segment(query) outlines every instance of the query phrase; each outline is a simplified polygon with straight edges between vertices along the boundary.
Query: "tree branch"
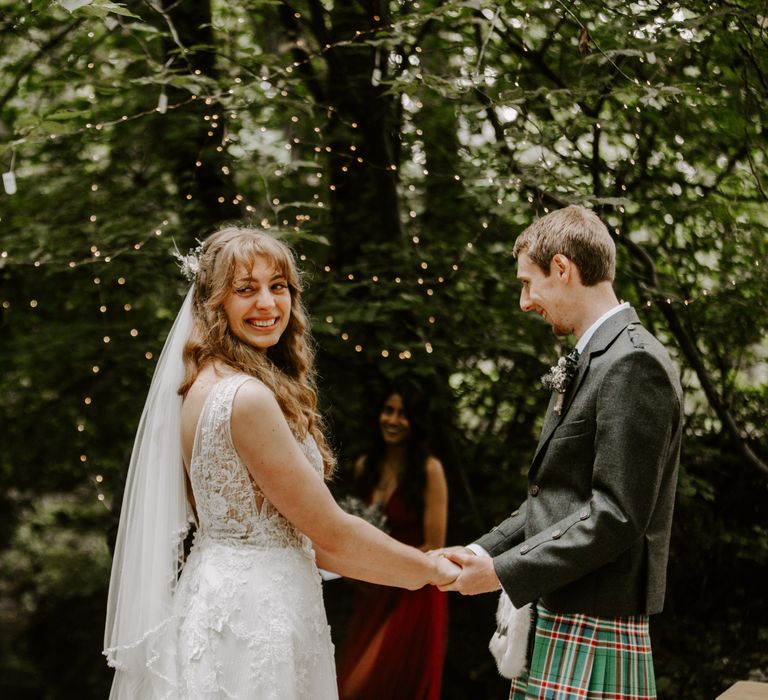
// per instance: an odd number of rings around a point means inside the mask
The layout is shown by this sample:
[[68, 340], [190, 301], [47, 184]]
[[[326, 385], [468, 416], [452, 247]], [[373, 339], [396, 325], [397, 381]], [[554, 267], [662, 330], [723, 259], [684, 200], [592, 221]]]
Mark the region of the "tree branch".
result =
[[661, 287], [653, 260], [643, 248], [625, 235], [618, 239], [644, 267], [648, 285], [655, 294], [658, 306], [687, 361], [696, 374], [702, 389], [710, 405], [720, 421], [726, 433], [732, 438], [747, 461], [768, 477], [768, 465], [752, 449], [741, 433], [735, 420], [718, 393], [703, 361], [702, 356], [694, 340], [671, 305], [664, 303], [663, 295], [659, 291]]
[[71, 22], [39, 48], [37, 52], [28, 58], [15, 72], [13, 79], [5, 92], [0, 98], [0, 112], [4, 108], [7, 102], [12, 98], [16, 91], [20, 82], [32, 69], [38, 60], [54, 49], [64, 38], [68, 34], [77, 27], [83, 23], [84, 19], [76, 19]]

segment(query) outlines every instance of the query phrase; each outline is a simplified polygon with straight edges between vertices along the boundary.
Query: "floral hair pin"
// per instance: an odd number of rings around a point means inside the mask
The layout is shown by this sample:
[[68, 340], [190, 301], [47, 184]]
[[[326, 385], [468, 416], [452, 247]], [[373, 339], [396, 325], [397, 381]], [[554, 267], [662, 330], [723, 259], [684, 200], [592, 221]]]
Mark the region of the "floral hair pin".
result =
[[200, 261], [202, 254], [202, 243], [197, 241], [199, 245], [197, 247], [190, 249], [186, 255], [182, 254], [174, 244], [175, 251], [173, 255], [178, 262], [181, 273], [189, 282], [193, 283], [196, 281], [200, 268]]
[[557, 364], [551, 367], [548, 373], [542, 376], [541, 380], [545, 389], [558, 392], [554, 408], [555, 412], [559, 414], [562, 410], [565, 394], [570, 383], [576, 374], [578, 361], [580, 354], [575, 348], [567, 355], [559, 358]]

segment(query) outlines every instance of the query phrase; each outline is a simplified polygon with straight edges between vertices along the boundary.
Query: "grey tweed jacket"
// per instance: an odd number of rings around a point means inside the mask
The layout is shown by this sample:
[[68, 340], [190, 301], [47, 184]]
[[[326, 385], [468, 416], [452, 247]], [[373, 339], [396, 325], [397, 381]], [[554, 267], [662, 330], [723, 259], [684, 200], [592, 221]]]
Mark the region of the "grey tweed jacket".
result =
[[608, 318], [588, 342], [559, 414], [554, 411], [554, 393], [530, 469], [527, 500], [512, 515], [476, 542], [493, 556], [495, 570], [504, 589], [517, 607], [538, 599], [550, 611], [613, 617], [661, 612], [663, 606], [670, 534], [678, 470], [682, 417], [682, 393], [677, 372], [664, 347], [640, 324], [635, 310], [625, 309]]

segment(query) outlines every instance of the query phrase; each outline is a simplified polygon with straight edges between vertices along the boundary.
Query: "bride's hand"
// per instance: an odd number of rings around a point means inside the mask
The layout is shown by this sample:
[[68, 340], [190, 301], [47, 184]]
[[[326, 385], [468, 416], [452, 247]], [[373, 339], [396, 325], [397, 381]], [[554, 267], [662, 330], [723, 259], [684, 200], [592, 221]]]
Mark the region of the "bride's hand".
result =
[[434, 563], [435, 570], [430, 583], [437, 586], [445, 586], [455, 581], [461, 572], [461, 568], [449, 559], [442, 556], [431, 556], [430, 558]]

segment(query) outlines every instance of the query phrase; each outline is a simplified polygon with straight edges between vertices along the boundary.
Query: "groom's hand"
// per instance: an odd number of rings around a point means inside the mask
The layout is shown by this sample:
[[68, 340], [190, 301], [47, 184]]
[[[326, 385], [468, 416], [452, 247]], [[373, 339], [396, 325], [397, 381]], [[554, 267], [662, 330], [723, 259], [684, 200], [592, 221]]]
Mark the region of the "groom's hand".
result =
[[443, 555], [461, 567], [461, 572], [452, 583], [438, 587], [444, 591], [456, 591], [464, 595], [474, 595], [494, 591], [500, 589], [500, 583], [493, 567], [493, 561], [491, 557], [479, 556], [465, 547], [453, 547], [445, 550]]

